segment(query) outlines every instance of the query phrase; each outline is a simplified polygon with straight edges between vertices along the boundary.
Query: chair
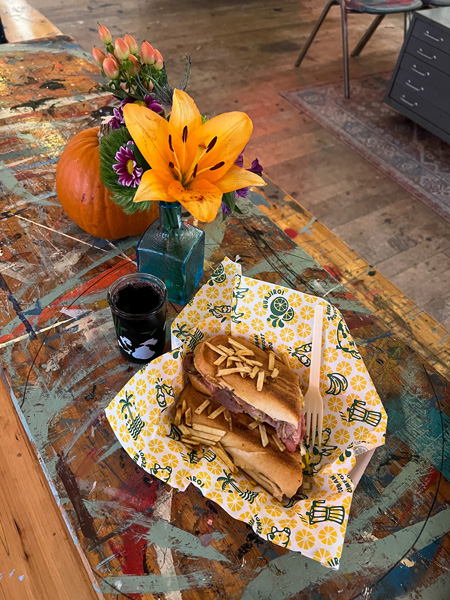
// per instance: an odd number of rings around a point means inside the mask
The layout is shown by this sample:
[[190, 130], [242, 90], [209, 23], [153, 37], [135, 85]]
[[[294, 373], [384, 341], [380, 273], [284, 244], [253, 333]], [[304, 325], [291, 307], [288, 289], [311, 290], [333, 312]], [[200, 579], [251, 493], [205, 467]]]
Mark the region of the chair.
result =
[[[369, 40], [383, 19], [386, 14], [381, 14], [383, 15], [378, 15], [366, 31], [361, 39], [355, 47], [351, 54], [352, 57], [358, 56]], [[421, 0], [423, 5], [422, 8], [433, 8], [450, 6], [450, 0]], [[409, 17], [411, 13], [405, 13], [405, 36], [409, 25]]]
[[325, 7], [315, 26], [298, 57], [295, 66], [299, 67], [313, 41], [319, 29], [326, 17], [330, 9], [334, 5], [339, 5], [341, 12], [342, 40], [343, 50], [344, 80], [344, 84], [345, 98], [349, 99], [350, 95], [348, 56], [347, 13], [360, 13], [377, 14], [376, 18], [353, 51], [351, 56], [357, 56], [367, 43], [386, 14], [395, 13], [408, 13], [423, 7], [422, 0], [327, 0]]

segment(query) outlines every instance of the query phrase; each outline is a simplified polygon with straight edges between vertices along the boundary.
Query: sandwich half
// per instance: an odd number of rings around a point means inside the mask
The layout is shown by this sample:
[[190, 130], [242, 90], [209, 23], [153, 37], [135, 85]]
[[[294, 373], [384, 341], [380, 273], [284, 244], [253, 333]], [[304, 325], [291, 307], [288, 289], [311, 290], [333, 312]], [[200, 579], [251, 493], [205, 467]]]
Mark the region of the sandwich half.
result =
[[[178, 406], [183, 405], [185, 416], [187, 410], [189, 416], [180, 427], [188, 439], [192, 439], [210, 446], [222, 459], [222, 448], [232, 460], [234, 465], [240, 468], [278, 500], [282, 501], [283, 497], [290, 498], [295, 495], [302, 484], [303, 479], [302, 464], [300, 452], [290, 453], [284, 449], [272, 427], [263, 425], [264, 436], [261, 436], [261, 426], [251, 427], [254, 421], [250, 415], [241, 413], [230, 415], [223, 406], [218, 404], [208, 395], [201, 393], [188, 383], [181, 395]], [[187, 420], [190, 427], [185, 426]], [[199, 441], [204, 437], [204, 442]]]
[[192, 386], [200, 392], [210, 395], [217, 402], [223, 405], [232, 413], [246, 413], [255, 420], [269, 425], [275, 429], [278, 436], [289, 452], [295, 452], [300, 445], [305, 433], [304, 417], [302, 412], [303, 398], [298, 377], [275, 353], [264, 351], [243, 338], [224, 335], [218, 335], [202, 342], [190, 353], [185, 357], [184, 366]]

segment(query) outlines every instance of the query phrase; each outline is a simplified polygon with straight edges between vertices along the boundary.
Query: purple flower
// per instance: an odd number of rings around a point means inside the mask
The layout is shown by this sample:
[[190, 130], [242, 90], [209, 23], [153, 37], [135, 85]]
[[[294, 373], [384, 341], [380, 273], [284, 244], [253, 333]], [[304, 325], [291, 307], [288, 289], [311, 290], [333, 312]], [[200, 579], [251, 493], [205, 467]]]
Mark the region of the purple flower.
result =
[[[248, 170], [253, 173], [261, 175], [263, 168], [260, 164], [257, 158], [252, 161], [252, 165]], [[236, 199], [241, 198], [246, 198], [248, 194], [249, 187], [245, 187], [235, 191]], [[236, 165], [242, 168], [243, 166], [243, 153], [241, 153], [235, 161], [235, 165]]]
[[109, 122], [109, 126], [114, 130], [119, 128], [124, 125], [124, 121], [122, 109], [120, 108], [121, 109], [114, 108], [113, 112], [114, 116], [112, 118]]
[[128, 141], [126, 145], [122, 145], [115, 156], [116, 163], [111, 167], [115, 170], [119, 177], [118, 179], [120, 184], [129, 187], [137, 188], [139, 184], [143, 173], [143, 169], [137, 166], [135, 155], [131, 147], [134, 143], [132, 141]]
[[249, 188], [250, 187], [245, 187], [235, 191], [235, 193], [236, 199], [241, 198], [246, 198], [248, 194]]
[[252, 162], [251, 168], [249, 169], [248, 170], [256, 174], [261, 175], [263, 168], [260, 164], [257, 158], [255, 158]]
[[243, 156], [243, 152], [241, 152], [235, 161], [235, 165], [241, 168], [243, 168], [244, 162]]
[[126, 104], [131, 103], [136, 103], [145, 106], [151, 110], [159, 114], [163, 111], [162, 107], [151, 94], [146, 94], [143, 100], [136, 100], [132, 98], [126, 98], [121, 101], [120, 109], [123, 116], [123, 109]]
[[221, 209], [223, 213], [227, 216], [229, 216], [230, 215], [232, 211], [231, 210], [227, 205], [226, 203], [222, 201], [221, 205]]
[[123, 109], [126, 104], [131, 103], [135, 103], [140, 104], [145, 106], [151, 110], [159, 114], [163, 111], [162, 106], [156, 101], [154, 97], [150, 95], [146, 95], [143, 100], [137, 100], [128, 97], [122, 100], [120, 104], [119, 108], [114, 108], [113, 113], [114, 116], [112, 118], [109, 122], [110, 127], [114, 130], [119, 128], [125, 125], [123, 113]]

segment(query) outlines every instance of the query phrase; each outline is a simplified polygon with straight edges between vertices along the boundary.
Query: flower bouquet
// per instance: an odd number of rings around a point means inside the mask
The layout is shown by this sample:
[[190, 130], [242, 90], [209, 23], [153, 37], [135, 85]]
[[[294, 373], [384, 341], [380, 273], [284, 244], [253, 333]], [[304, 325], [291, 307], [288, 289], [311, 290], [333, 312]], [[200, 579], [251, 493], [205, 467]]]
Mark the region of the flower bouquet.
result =
[[262, 167], [255, 158], [250, 169], [243, 169], [243, 151], [251, 136], [252, 122], [246, 114], [238, 111], [220, 115], [210, 120], [202, 116], [194, 102], [184, 91], [189, 80], [190, 60], [183, 80], [177, 90], [169, 86], [163, 56], [145, 40], [140, 48], [132, 36], [126, 35], [113, 41], [109, 30], [101, 24], [98, 35], [105, 45], [106, 53], [94, 46], [93, 58], [109, 81], [105, 88], [121, 99], [120, 107], [114, 109], [114, 115], [106, 119], [109, 131], [101, 140], [100, 148], [102, 181], [112, 193], [112, 198], [128, 214], [149, 208], [152, 201], [167, 202], [179, 202], [197, 221], [212, 222], [220, 210], [225, 217], [234, 211], [240, 212], [235, 200], [247, 196], [249, 186], [266, 185], [261, 177]]
[[100, 141], [100, 171], [103, 184], [109, 190], [112, 199], [127, 215], [148, 210], [158, 202], [161, 219], [149, 227], [136, 248], [139, 271], [153, 274], [166, 282], [170, 301], [186, 304], [191, 298], [203, 272], [204, 248], [204, 232], [182, 219], [182, 208], [197, 221], [209, 223], [221, 212], [224, 218], [234, 211], [240, 212], [236, 200], [247, 195], [249, 186], [266, 185], [261, 176], [262, 168], [256, 158], [249, 169], [243, 168], [243, 151], [252, 133], [252, 122], [245, 113], [236, 111], [219, 115], [209, 119], [201, 114], [194, 101], [184, 90], [189, 79], [190, 60], [183, 80], [177, 90], [170, 87], [162, 55], [145, 40], [140, 48], [131, 35], [113, 40], [107, 28], [100, 25], [99, 36], [105, 45], [105, 52], [94, 46], [93, 58], [109, 81], [105, 88], [121, 99], [120, 105], [104, 123], [104, 132]]

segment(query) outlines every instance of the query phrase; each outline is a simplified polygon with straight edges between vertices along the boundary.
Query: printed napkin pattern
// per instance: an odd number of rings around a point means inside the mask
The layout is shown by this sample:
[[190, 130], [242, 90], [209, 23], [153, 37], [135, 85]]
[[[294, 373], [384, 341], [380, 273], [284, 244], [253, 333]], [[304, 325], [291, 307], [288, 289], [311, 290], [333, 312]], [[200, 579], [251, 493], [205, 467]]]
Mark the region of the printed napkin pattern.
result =
[[[218, 504], [232, 516], [249, 524], [258, 535], [277, 544], [299, 552], [336, 570], [339, 566], [353, 491], [350, 473], [355, 463], [355, 455], [384, 444], [387, 419], [383, 406], [341, 314], [325, 300], [293, 290], [242, 276], [240, 265], [226, 258], [172, 324], [172, 351], [145, 365], [124, 387], [106, 409], [106, 415], [120, 443], [135, 462], [148, 472], [182, 491], [192, 482], [204, 495]], [[172, 424], [175, 402], [185, 383], [181, 359], [202, 340], [220, 333], [242, 336], [264, 349], [269, 348], [288, 357], [291, 368], [298, 373], [303, 390], [308, 388], [314, 306], [317, 302], [325, 305], [322, 342], [321, 390], [324, 400], [324, 442], [320, 448], [310, 448], [310, 489], [304, 491], [299, 500], [280, 503], [259, 486], [252, 484], [244, 474], [233, 475], [210, 447], [203, 458], [182, 444], [178, 431]]]

